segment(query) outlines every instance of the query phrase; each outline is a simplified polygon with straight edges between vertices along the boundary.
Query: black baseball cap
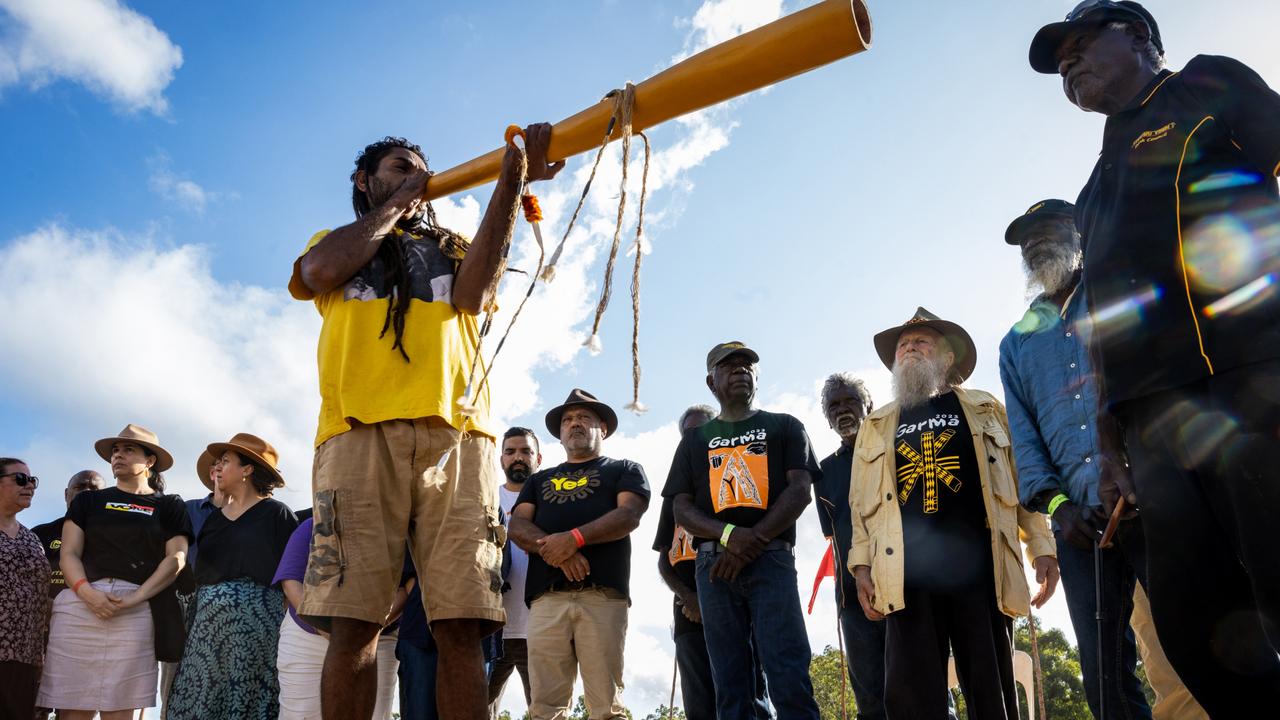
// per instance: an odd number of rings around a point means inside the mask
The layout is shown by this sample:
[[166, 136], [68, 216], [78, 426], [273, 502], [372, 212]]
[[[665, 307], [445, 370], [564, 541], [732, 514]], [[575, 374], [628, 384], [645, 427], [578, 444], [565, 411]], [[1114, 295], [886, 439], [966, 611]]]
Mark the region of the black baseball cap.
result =
[[759, 355], [753, 350], [740, 341], [731, 341], [718, 344], [709, 351], [706, 361], [706, 367], [709, 374], [715, 366], [732, 355], [740, 354], [750, 358], [753, 363], [758, 363], [760, 359]]
[[1048, 74], [1058, 74], [1057, 50], [1070, 32], [1080, 28], [1104, 24], [1109, 21], [1128, 21], [1139, 20], [1147, 26], [1153, 43], [1163, 56], [1164, 50], [1158, 26], [1152, 15], [1140, 4], [1131, 0], [1084, 0], [1069, 13], [1064, 21], [1046, 25], [1037, 32], [1031, 44], [1029, 55], [1030, 65], [1038, 72]]
[[1051, 218], [1059, 218], [1074, 219], [1074, 205], [1062, 199], [1047, 199], [1039, 202], [1030, 207], [1025, 213], [1011, 222], [1006, 231], [1005, 236], [1006, 243], [1017, 246], [1034, 225], [1043, 220]]

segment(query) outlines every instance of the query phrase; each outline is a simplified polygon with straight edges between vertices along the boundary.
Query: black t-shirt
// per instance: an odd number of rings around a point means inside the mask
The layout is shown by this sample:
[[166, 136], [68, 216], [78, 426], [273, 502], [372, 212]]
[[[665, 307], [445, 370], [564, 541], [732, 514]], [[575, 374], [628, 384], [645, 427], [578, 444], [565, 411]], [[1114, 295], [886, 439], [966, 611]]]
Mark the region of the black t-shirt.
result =
[[[787, 471], [792, 470], [807, 470], [815, 483], [822, 477], [820, 467], [802, 423], [792, 416], [760, 410], [748, 419], [732, 422], [714, 419], [686, 433], [675, 454], [663, 493], [665, 498], [688, 493], [698, 508], [718, 520], [743, 527], [752, 527], [761, 520], [787, 486]], [[795, 544], [795, 523], [778, 535], [777, 539]], [[697, 538], [697, 542], [712, 541], [720, 538]]]
[[39, 539], [52, 570], [49, 589], [50, 597], [56, 596], [65, 586], [65, 580], [59, 564], [62, 532], [65, 516], [47, 523], [33, 527], [32, 531]]
[[197, 585], [210, 585], [234, 579], [246, 579], [263, 586], [270, 586], [290, 536], [299, 524], [294, 512], [283, 503], [273, 498], [265, 498], [256, 503], [234, 521], [227, 519], [220, 508], [215, 510], [206, 520], [199, 536], [200, 558], [195, 573]]
[[1114, 403], [1172, 389], [1225, 370], [1280, 357], [1280, 297], [1272, 283], [1280, 269], [1280, 246], [1273, 240], [1280, 213], [1276, 176], [1280, 171], [1280, 97], [1251, 69], [1232, 58], [1200, 55], [1188, 62], [1181, 72], [1163, 71], [1126, 108], [1107, 118], [1099, 159], [1074, 208], [1084, 252], [1083, 283], [1097, 327], [1107, 399]]
[[852, 533], [851, 510], [849, 500], [853, 454], [850, 447], [841, 445], [836, 452], [821, 461], [822, 477], [815, 485], [816, 507], [823, 534], [835, 542], [834, 563], [839, 575], [834, 583], [838, 607], [858, 608], [855, 581], [846, 564], [852, 545]]
[[[600, 457], [585, 463], [565, 463], [537, 473], [526, 480], [515, 505], [529, 503], [535, 506], [532, 522], [546, 533], [566, 532], [599, 518], [616, 508], [618, 494], [624, 491], [638, 494], [648, 500], [650, 489], [642, 467], [635, 462]], [[591, 566], [587, 580], [597, 585], [611, 587], [629, 596], [630, 537], [609, 542], [586, 545], [580, 551]], [[525, 594], [526, 604], [566, 579], [562, 570], [549, 566], [538, 554], [530, 553]]]
[[[663, 498], [655, 538], [652, 546], [654, 550], [665, 554], [673, 570], [682, 583], [691, 590], [696, 590], [696, 573], [695, 569], [696, 547], [693, 536], [686, 530], [675, 523], [673, 509], [673, 498]], [[674, 637], [679, 637], [690, 632], [701, 632], [701, 626], [685, 617], [678, 603], [678, 597], [673, 599]]]
[[93, 581], [104, 578], [115, 578], [140, 585], [146, 581], [166, 556], [165, 543], [171, 538], [181, 535], [192, 541], [191, 527], [185, 504], [180, 496], [159, 494], [137, 495], [112, 487], [104, 489], [84, 491], [74, 497], [65, 517], [77, 524], [85, 534], [82, 561], [88, 580]]
[[898, 500], [901, 506], [905, 559], [904, 586], [910, 589], [935, 590], [955, 590], [991, 582], [991, 535], [987, 525], [979, 472], [971, 432], [955, 392], [947, 392], [922, 405], [901, 411], [895, 441]]

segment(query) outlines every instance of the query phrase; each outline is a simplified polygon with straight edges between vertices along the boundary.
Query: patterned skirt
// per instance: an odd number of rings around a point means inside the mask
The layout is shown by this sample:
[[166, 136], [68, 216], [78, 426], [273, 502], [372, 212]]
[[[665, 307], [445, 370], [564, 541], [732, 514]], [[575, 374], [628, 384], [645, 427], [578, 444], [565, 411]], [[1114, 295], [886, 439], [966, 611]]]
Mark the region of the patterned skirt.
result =
[[195, 618], [169, 699], [167, 714], [168, 720], [276, 720], [279, 710], [279, 687], [276, 668], [279, 631], [284, 611], [283, 593], [279, 589], [263, 587], [245, 579], [198, 587]]

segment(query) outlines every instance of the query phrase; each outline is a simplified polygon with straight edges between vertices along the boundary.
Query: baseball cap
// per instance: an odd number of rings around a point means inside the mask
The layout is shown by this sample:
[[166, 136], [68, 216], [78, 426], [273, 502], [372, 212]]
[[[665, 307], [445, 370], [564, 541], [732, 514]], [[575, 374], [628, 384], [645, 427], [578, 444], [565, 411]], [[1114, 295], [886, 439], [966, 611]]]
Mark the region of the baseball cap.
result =
[[753, 350], [740, 341], [730, 341], [718, 344], [711, 349], [707, 356], [706, 367], [708, 372], [725, 359], [736, 354], [741, 354], [758, 363], [760, 359], [759, 355]]
[[1046, 25], [1037, 32], [1031, 44], [1029, 55], [1030, 64], [1038, 73], [1057, 74], [1058, 68], [1056, 53], [1061, 44], [1071, 32], [1080, 28], [1103, 24], [1108, 21], [1126, 21], [1139, 20], [1149, 28], [1152, 41], [1163, 56], [1164, 50], [1158, 26], [1152, 15], [1140, 4], [1131, 0], [1084, 0], [1069, 13], [1064, 21]]
[[1039, 202], [1030, 207], [1025, 213], [1011, 222], [1005, 233], [1005, 242], [1011, 245], [1020, 245], [1024, 236], [1036, 223], [1049, 218], [1061, 218], [1074, 219], [1074, 205], [1062, 199], [1047, 199]]

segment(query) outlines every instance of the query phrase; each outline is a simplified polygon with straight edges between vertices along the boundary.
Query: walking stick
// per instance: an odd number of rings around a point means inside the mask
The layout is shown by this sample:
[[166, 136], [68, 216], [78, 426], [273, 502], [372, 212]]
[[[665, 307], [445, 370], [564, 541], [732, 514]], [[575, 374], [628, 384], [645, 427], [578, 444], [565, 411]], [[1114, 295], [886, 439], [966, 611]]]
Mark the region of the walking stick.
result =
[[673, 676], [669, 701], [668, 706], [667, 720], [673, 720], [674, 716], [674, 699], [676, 687], [676, 682], [678, 671], [678, 655], [677, 658], [673, 659]]
[[1104, 633], [1106, 616], [1104, 611], [1103, 588], [1103, 551], [1100, 540], [1094, 547], [1095, 594], [1095, 613], [1097, 634], [1098, 688], [1099, 686], [1098, 703], [1100, 720], [1107, 720], [1105, 679], [1106, 673], [1106, 655], [1104, 647]]

